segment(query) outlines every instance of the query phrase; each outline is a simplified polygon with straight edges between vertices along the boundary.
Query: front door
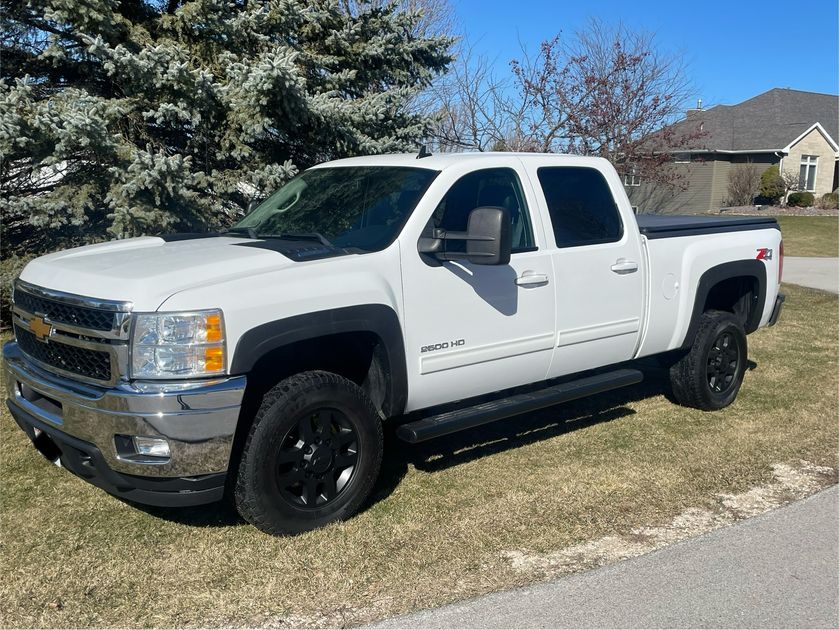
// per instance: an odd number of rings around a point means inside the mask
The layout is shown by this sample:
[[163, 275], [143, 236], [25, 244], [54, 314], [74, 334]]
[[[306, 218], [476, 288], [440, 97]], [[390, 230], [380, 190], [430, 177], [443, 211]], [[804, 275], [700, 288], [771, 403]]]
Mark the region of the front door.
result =
[[408, 404], [408, 411], [545, 379], [553, 352], [555, 303], [551, 254], [544, 248], [544, 238], [538, 221], [534, 222], [531, 210], [535, 203], [532, 190], [521, 185], [524, 175], [519, 161], [505, 160], [497, 167], [471, 172], [454, 181], [436, 207], [431, 220], [434, 226], [453, 231], [465, 231], [469, 212], [478, 206], [501, 206], [509, 209], [512, 225], [512, 255], [509, 265], [476, 265], [464, 260], [442, 262], [417, 252], [416, 247], [403, 247], [401, 251], [404, 283], [406, 354], [412, 384]]

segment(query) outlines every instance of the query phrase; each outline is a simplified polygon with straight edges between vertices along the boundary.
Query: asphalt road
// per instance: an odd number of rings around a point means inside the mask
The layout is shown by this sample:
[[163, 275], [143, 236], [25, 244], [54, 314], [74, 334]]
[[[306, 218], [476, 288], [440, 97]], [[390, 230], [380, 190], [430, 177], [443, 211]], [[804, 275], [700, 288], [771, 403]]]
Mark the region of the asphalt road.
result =
[[839, 258], [799, 257], [784, 257], [783, 281], [808, 287], [839, 293]]
[[467, 602], [388, 620], [374, 628], [580, 628], [739, 627], [839, 628], [839, 487], [834, 486], [809, 498], [740, 523], [634, 559], [527, 588], [493, 594]]

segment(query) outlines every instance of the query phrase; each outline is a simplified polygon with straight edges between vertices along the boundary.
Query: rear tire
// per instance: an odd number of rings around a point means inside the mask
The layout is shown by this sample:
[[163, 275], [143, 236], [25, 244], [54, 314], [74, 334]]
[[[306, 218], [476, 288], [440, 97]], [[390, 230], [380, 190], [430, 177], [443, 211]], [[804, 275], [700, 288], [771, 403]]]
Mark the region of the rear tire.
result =
[[348, 518], [358, 511], [371, 492], [380, 470], [383, 446], [382, 426], [374, 406], [364, 391], [351, 381], [332, 373], [313, 371], [295, 375], [280, 382], [265, 394], [247, 438], [239, 465], [234, 492], [235, 505], [242, 518], [271, 535], [294, 534], [324, 526], [331, 522]]
[[669, 372], [673, 395], [679, 404], [703, 410], [717, 410], [726, 407], [735, 400], [743, 380], [747, 362], [747, 342], [743, 324], [732, 313], [712, 310], [702, 314], [694, 341], [689, 351], [671, 366]]

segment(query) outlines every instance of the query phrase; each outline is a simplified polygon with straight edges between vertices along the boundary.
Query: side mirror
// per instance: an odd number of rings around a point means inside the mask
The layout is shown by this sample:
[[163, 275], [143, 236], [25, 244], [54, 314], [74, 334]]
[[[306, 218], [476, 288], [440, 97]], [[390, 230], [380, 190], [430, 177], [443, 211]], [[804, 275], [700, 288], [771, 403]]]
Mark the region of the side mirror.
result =
[[[466, 232], [455, 232], [438, 229], [431, 230], [419, 240], [418, 247], [420, 253], [432, 255], [441, 260], [453, 260], [465, 258], [474, 264], [487, 265], [505, 265], [509, 263], [511, 252], [511, 224], [508, 210], [501, 207], [480, 207], [472, 210], [469, 215]], [[446, 241], [466, 241], [466, 251], [448, 251]]]
[[255, 208], [259, 206], [262, 200], [260, 199], [251, 199], [248, 204], [247, 207], [246, 213], [248, 214], [252, 212]]
[[508, 210], [501, 207], [480, 207], [471, 211], [468, 218], [467, 239], [467, 259], [474, 264], [489, 265], [505, 265], [509, 263], [511, 254], [511, 222]]

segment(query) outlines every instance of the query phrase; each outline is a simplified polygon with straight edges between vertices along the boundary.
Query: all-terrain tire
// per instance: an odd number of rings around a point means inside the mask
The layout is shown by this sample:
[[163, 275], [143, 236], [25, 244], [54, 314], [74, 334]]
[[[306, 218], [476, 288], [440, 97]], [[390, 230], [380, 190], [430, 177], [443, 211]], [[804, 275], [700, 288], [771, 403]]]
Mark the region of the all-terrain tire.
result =
[[691, 349], [671, 366], [669, 372], [673, 396], [679, 404], [703, 410], [716, 410], [724, 408], [734, 401], [739, 391], [747, 365], [747, 342], [743, 324], [730, 312], [711, 310], [702, 314]]
[[265, 394], [249, 431], [238, 467], [234, 491], [235, 505], [241, 516], [256, 527], [272, 535], [290, 535], [317, 528], [334, 521], [346, 519], [358, 511], [370, 494], [380, 470], [383, 447], [383, 436], [380, 418], [367, 394], [353, 382], [330, 372], [312, 371], [298, 374], [283, 380]]

